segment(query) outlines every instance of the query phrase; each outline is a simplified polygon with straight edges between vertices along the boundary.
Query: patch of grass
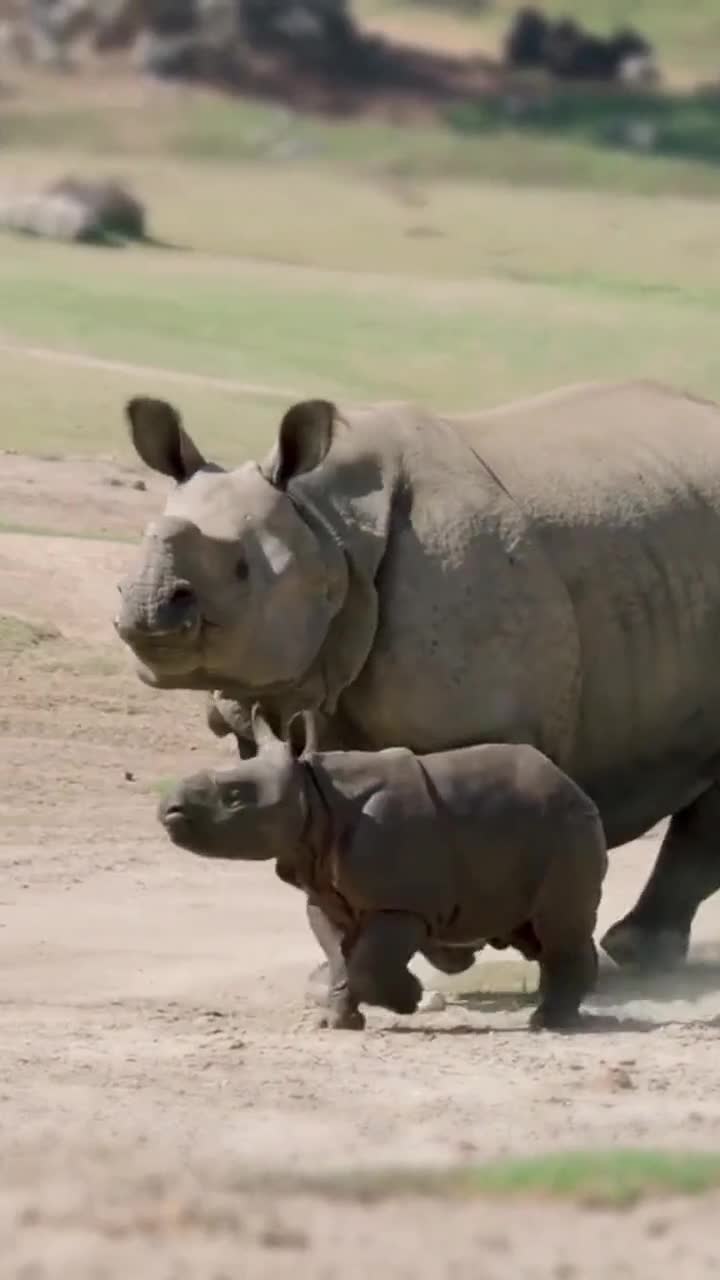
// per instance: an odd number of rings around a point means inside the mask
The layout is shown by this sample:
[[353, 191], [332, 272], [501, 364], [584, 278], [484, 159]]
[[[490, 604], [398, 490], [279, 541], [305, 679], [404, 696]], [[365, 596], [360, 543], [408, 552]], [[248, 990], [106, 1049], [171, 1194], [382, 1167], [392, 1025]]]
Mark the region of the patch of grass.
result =
[[64, 529], [60, 532], [55, 528], [44, 526], [0, 521], [0, 534], [21, 534], [26, 536], [46, 538], [50, 537], [55, 538], [59, 537], [78, 539], [86, 541], [100, 541], [121, 542], [135, 545], [140, 541], [140, 537], [132, 537], [121, 532], [110, 531], [106, 532], [100, 531], [87, 532], [68, 529]]
[[556, 1153], [527, 1159], [508, 1159], [479, 1166], [472, 1165], [435, 1170], [396, 1169], [343, 1172], [317, 1176], [291, 1175], [284, 1179], [264, 1178], [260, 1183], [288, 1193], [317, 1195], [330, 1199], [373, 1202], [408, 1196], [424, 1196], [447, 1199], [484, 1197], [549, 1198], [577, 1204], [626, 1209], [647, 1198], [700, 1195], [720, 1188], [720, 1155], [712, 1153], [682, 1153], [646, 1150], [619, 1149], [610, 1151]]
[[[699, 194], [720, 192], [716, 135], [720, 106], [711, 98], [661, 98], [556, 91], [544, 107], [519, 120], [511, 119], [503, 99], [492, 98], [449, 110], [435, 123], [396, 126], [369, 118], [335, 123], [320, 118], [264, 109], [222, 98], [199, 101], [192, 110], [178, 116], [166, 142], [170, 152], [189, 161], [248, 164], [283, 172], [301, 182], [308, 165], [319, 171], [430, 182], [447, 180], [586, 188], [644, 193]], [[637, 119], [652, 121], [658, 128], [657, 146], [646, 153], [631, 149], [623, 139], [626, 126]]]
[[692, 95], [687, 97], [572, 90], [558, 89], [544, 101], [529, 108], [512, 127], [503, 102], [490, 100], [455, 107], [446, 114], [450, 123], [465, 132], [485, 134], [489, 131], [519, 129], [530, 134], [570, 139], [576, 142], [633, 151], [636, 165], [642, 162], [633, 146], [631, 131], [639, 126], [652, 131], [653, 139], [649, 149], [656, 155], [717, 165], [720, 161], [720, 95]]
[[74, 678], [112, 677], [123, 674], [125, 670], [121, 659], [112, 657], [104, 653], [96, 652], [75, 644], [66, 658], [49, 657], [35, 661], [34, 669], [39, 672], [65, 673]]
[[[145, 377], [122, 372], [77, 368], [55, 363], [47, 364], [21, 353], [0, 351], [0, 375], [3, 381], [4, 411], [0, 435], [0, 447], [16, 449], [27, 454], [42, 454], [52, 451], [68, 455], [104, 455], [126, 462], [135, 459], [123, 416], [123, 406], [131, 396], [147, 392], [178, 402], [197, 436], [205, 439], [220, 458], [228, 461], [264, 453], [282, 409], [255, 398], [185, 385], [155, 374]], [[58, 532], [38, 524], [24, 525], [10, 524], [0, 518], [0, 531], [50, 536]], [[119, 532], [95, 530], [77, 535], [121, 541], [136, 541]], [[39, 330], [43, 320], [39, 314], [35, 319]], [[69, 529], [62, 536], [73, 536]], [[0, 296], [0, 315], [4, 307]]]
[[6, 655], [14, 656], [49, 642], [61, 639], [61, 632], [51, 624], [32, 622], [16, 615], [0, 615], [0, 652]]
[[[668, 234], [666, 266], [651, 277], [663, 240], [648, 226], [646, 246], [631, 209], [626, 218], [639, 235], [635, 262], [627, 226], [610, 231], [593, 267], [571, 234], [574, 225], [582, 226], [592, 241], [592, 218], [581, 202], [546, 204], [538, 199], [534, 209], [561, 231], [553, 254], [544, 254], [550, 231], [542, 222], [523, 230], [520, 207], [496, 240], [500, 252], [496, 273], [464, 282], [306, 270], [137, 250], [123, 252], [123, 271], [91, 249], [18, 244], [3, 265], [0, 328], [17, 340], [80, 349], [94, 355], [294, 389], [292, 396], [320, 394], [348, 402], [404, 398], [442, 409], [471, 409], [577, 380], [647, 376], [684, 385], [698, 393], [720, 398], [720, 361], [713, 323], [720, 299], [720, 259], [708, 252], [715, 234], [713, 210], [692, 209]], [[222, 461], [262, 455], [276, 431], [284, 403], [173, 382], [171, 375], [114, 373], [46, 364], [16, 352], [0, 353], [4, 393], [2, 446], [40, 452], [128, 454], [122, 408], [128, 392], [165, 395], [179, 406], [200, 443]], [[610, 220], [622, 214], [610, 204], [604, 212]]]
[[144, 789], [146, 793], [157, 796], [159, 799], [163, 799], [173, 788], [178, 782], [178, 778], [163, 777], [158, 779], [153, 780], [146, 785]]
[[[301, 184], [307, 169], [339, 179], [361, 176], [370, 180], [465, 181], [484, 185], [498, 182], [654, 194], [720, 194], [720, 170], [712, 125], [718, 111], [711, 98], [668, 97], [661, 105], [647, 107], [661, 118], [664, 145], [659, 153], [624, 152], [602, 111], [626, 121], [645, 114], [644, 100], [628, 95], [595, 95], [559, 89], [548, 111], [535, 113], [531, 130], [510, 118], [500, 102], [451, 113], [449, 120], [466, 125], [462, 130], [430, 116], [405, 125], [370, 117], [338, 121], [198, 89], [171, 90], [134, 79], [129, 82], [84, 78], [63, 86], [56, 78], [24, 77], [3, 111], [4, 140], [3, 186], [21, 171], [13, 157], [41, 153], [83, 154], [93, 166], [111, 160], [115, 168], [173, 158], [192, 167], [199, 193], [217, 168], [257, 169]], [[244, 191], [239, 183], [235, 206], [212, 207], [215, 220], [242, 231], [245, 217]], [[305, 210], [301, 191], [292, 197], [286, 212], [302, 220], [323, 210], [317, 199]], [[602, 147], [585, 145], [592, 130], [607, 144]], [[179, 199], [194, 198], [191, 184], [185, 182]], [[337, 216], [348, 218], [349, 203], [339, 202]]]

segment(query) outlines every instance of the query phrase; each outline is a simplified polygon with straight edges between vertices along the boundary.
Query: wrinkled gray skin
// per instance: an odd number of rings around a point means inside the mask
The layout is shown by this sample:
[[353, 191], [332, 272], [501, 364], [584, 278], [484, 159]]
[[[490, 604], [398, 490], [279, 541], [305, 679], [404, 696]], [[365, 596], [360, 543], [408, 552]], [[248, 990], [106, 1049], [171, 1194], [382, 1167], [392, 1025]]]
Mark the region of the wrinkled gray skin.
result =
[[[244, 713], [239, 716], [237, 706], [216, 694], [209, 694], [207, 702], [207, 725], [216, 736], [224, 738], [235, 731], [240, 757], [247, 756], [247, 740], [238, 735], [238, 730], [249, 731]], [[417, 948], [433, 967], [447, 975], [458, 975], [472, 967], [476, 953], [482, 946], [444, 948], [430, 941]], [[311, 893], [308, 898], [307, 913], [311, 928], [322, 949], [334, 962], [343, 963], [337, 935], [328, 925], [321, 910], [316, 906]], [[310, 976], [308, 984], [308, 996], [313, 1003], [325, 1007], [333, 1001], [330, 979], [331, 964], [329, 960], [317, 967]], [[311, 727], [312, 750], [317, 746], [317, 719], [313, 718], [307, 722]], [[511, 944], [492, 938], [489, 943], [499, 950]], [[523, 950], [521, 938], [513, 943], [517, 949]], [[288, 882], [302, 887], [292, 876]], [[254, 734], [252, 748], [255, 752]]]
[[720, 408], [648, 383], [574, 389], [460, 420], [428, 415], [408, 405], [388, 404], [342, 413], [324, 401], [297, 405], [283, 418], [276, 447], [266, 461], [225, 472], [206, 463], [169, 405], [138, 399], [127, 408], [140, 457], [176, 481], [163, 515], [147, 529], [138, 564], [123, 585], [117, 630], [137, 655], [141, 677], [155, 686], [215, 689], [235, 708], [239, 740], [249, 752], [248, 708], [257, 700], [284, 725], [298, 708], [320, 713], [323, 747], [382, 748], [399, 744], [424, 753], [486, 741], [531, 743], [562, 767], [596, 801], [611, 848], [639, 835], [669, 814], [672, 818], [656, 866], [636, 906], [602, 941], [618, 963], [667, 966], [684, 957], [696, 907], [720, 886], [720, 662]]
[[297, 732], [305, 717], [292, 719], [289, 743], [277, 738], [257, 707], [252, 715], [257, 754], [230, 769], [196, 774], [179, 783], [160, 804], [159, 818], [176, 844], [204, 856], [252, 861], [274, 859], [279, 878], [306, 891], [314, 902], [313, 928], [329, 959], [331, 995], [325, 1025], [349, 1030], [363, 1027], [360, 1004], [378, 1005], [404, 1015], [416, 1011], [423, 988], [406, 966], [418, 950], [465, 951], [492, 936], [519, 946], [540, 966], [540, 998], [530, 1023], [533, 1028], [566, 1028], [577, 1021], [580, 1003], [595, 982], [597, 966], [593, 935], [607, 861], [604, 833], [597, 809], [583, 792], [543, 755], [531, 746], [483, 745], [418, 757], [403, 747], [374, 752], [315, 752]]

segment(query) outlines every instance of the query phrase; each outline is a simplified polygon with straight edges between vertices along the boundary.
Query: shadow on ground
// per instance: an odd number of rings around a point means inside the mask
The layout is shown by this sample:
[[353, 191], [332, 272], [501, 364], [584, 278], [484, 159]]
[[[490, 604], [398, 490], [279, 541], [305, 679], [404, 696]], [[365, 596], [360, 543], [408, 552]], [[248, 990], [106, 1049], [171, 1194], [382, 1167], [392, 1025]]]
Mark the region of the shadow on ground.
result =
[[[720, 949], [713, 945], [697, 947], [688, 963], [674, 972], [654, 975], [633, 973], [619, 969], [601, 956], [599, 981], [591, 1001], [596, 1012], [584, 1018], [582, 1030], [601, 1032], [616, 1029], [639, 1031], [650, 1031], [662, 1026], [695, 1024], [687, 1020], [629, 1016], [617, 1015], [614, 1010], [636, 1003], [667, 1005], [680, 1001], [692, 1003], [720, 991]], [[532, 1007], [536, 1002], [537, 968], [519, 960], [481, 964], [449, 988], [448, 994], [452, 1003], [466, 1009], [488, 1014], [510, 1012]], [[701, 1019], [703, 1026], [720, 1024], [720, 1019]]]

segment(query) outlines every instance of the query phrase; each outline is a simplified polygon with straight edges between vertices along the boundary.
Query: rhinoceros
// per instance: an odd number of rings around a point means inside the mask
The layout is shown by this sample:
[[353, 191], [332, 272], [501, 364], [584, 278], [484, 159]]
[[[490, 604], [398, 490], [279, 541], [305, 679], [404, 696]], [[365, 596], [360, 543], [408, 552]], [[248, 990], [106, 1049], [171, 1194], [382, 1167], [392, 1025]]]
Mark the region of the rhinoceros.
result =
[[657, 862], [634, 908], [605, 934], [601, 945], [618, 964], [668, 967], [685, 957], [695, 910], [720, 882], [720, 406], [668, 388], [642, 382], [579, 386], [474, 415], [448, 417], [396, 402], [342, 410], [324, 399], [299, 403], [287, 410], [269, 456], [228, 471], [206, 461], [171, 405], [140, 396], [127, 405], [132, 440], [144, 463], [175, 480], [163, 514], [147, 528], [137, 565], [122, 584], [117, 630], [136, 655], [141, 678], [157, 687], [215, 690], [235, 708], [235, 732], [252, 751], [248, 709], [256, 701], [284, 723], [305, 707], [321, 716], [323, 748], [378, 749], [401, 745], [422, 754], [483, 742], [532, 744], [575, 780], [598, 807], [610, 849], [671, 818]]
[[313, 897], [319, 917], [315, 930], [318, 941], [327, 938], [331, 996], [325, 1024], [339, 1029], [362, 1029], [361, 1004], [378, 1005], [404, 1015], [417, 1011], [423, 988], [406, 966], [416, 952], [434, 947], [466, 950], [490, 938], [517, 944], [539, 962], [539, 1000], [530, 1022], [532, 1029], [561, 1029], [576, 1023], [581, 1002], [596, 981], [597, 959], [593, 934], [607, 862], [604, 834], [597, 808], [567, 776], [531, 745], [486, 744], [419, 756], [400, 746], [375, 752], [315, 752], [305, 715], [292, 718], [287, 741], [278, 738], [256, 705], [251, 716], [257, 754], [229, 769], [200, 772], [181, 781], [162, 800], [158, 815], [172, 841], [201, 856], [251, 861], [275, 860], [278, 876]]

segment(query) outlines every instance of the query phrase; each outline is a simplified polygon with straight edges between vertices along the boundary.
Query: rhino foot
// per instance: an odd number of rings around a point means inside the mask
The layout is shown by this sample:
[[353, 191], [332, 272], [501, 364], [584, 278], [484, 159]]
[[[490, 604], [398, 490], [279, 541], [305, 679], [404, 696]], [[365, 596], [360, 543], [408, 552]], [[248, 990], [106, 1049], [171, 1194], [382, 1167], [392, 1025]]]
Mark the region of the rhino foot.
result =
[[577, 1008], [560, 1005], [555, 1006], [551, 1003], [542, 1003], [533, 1012], [529, 1021], [530, 1030], [536, 1032], [544, 1030], [557, 1031], [572, 1031], [580, 1029], [582, 1022], [581, 1016]]
[[683, 964], [687, 956], [689, 945], [689, 934], [679, 930], [661, 929], [652, 929], [634, 922], [631, 917], [627, 917], [611, 927], [602, 938], [600, 945], [609, 957], [620, 967], [643, 973], [666, 973], [678, 968]]
[[331, 1008], [317, 1018], [316, 1028], [320, 1030], [339, 1030], [362, 1031], [366, 1024], [364, 1015], [356, 1008], [333, 1009]]

